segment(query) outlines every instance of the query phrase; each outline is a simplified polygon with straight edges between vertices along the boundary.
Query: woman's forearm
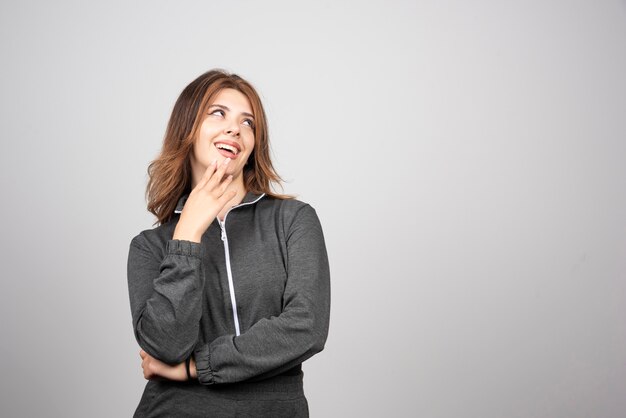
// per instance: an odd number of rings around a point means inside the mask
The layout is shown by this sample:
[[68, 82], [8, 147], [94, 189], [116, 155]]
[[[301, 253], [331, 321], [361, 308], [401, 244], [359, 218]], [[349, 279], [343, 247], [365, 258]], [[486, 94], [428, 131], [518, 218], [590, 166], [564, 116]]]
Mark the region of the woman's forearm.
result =
[[[142, 359], [142, 366], [144, 374], [144, 378], [148, 380], [155, 378], [163, 378], [178, 381], [184, 381], [188, 380], [185, 362], [180, 363], [172, 366], [161, 361], [153, 357], [143, 350], [140, 350], [140, 355]], [[197, 372], [195, 362], [192, 356], [190, 363], [190, 374], [193, 379], [197, 379]]]

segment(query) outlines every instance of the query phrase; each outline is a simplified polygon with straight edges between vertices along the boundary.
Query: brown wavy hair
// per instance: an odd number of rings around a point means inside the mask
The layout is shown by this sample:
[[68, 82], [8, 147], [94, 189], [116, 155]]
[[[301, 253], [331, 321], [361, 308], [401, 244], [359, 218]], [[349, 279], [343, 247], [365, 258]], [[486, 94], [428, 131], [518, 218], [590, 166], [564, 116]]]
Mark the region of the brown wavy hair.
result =
[[213, 100], [221, 90], [228, 88], [234, 89], [245, 95], [249, 101], [255, 118], [254, 136], [255, 144], [243, 172], [245, 190], [257, 194], [264, 194], [282, 199], [293, 197], [272, 192], [272, 186], [280, 186], [282, 180], [273, 167], [270, 157], [269, 138], [266, 116], [259, 95], [251, 84], [239, 76], [220, 69], [213, 69], [199, 76], [184, 89], [176, 101], [168, 123], [161, 151], [157, 158], [150, 163], [147, 170], [149, 178], [146, 189], [147, 209], [157, 217], [155, 224], [163, 224], [171, 219], [178, 200], [182, 195], [191, 191], [191, 173], [190, 156], [204, 116]]

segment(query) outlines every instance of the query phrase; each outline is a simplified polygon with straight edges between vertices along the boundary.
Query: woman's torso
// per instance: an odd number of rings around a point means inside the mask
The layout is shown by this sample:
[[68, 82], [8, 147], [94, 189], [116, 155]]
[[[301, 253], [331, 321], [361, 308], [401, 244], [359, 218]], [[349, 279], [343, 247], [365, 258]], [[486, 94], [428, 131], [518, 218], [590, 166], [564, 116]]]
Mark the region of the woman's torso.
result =
[[[227, 213], [224, 222], [214, 221], [202, 236], [203, 256], [202, 268], [205, 279], [203, 295], [203, 308], [198, 339], [199, 343], [210, 342], [219, 336], [236, 334], [237, 326], [241, 334], [261, 319], [279, 316], [283, 308], [283, 295], [287, 279], [286, 266], [288, 262], [285, 233], [297, 208], [305, 203], [294, 200], [283, 201], [269, 197], [248, 194], [240, 205]], [[299, 365], [280, 375], [267, 379], [232, 384], [207, 386], [194, 382], [148, 381], [135, 416], [205, 416], [209, 417], [250, 416], [309, 416], [302, 387], [302, 371]], [[175, 215], [173, 219], [154, 229], [143, 231], [151, 252], [162, 259], [165, 254], [165, 243], [172, 238], [179, 215]], [[255, 406], [256, 414], [246, 415], [247, 408]], [[184, 195], [176, 208], [179, 213], [185, 200]], [[233, 413], [238, 407], [242, 413]], [[267, 408], [268, 414], [260, 413]]]

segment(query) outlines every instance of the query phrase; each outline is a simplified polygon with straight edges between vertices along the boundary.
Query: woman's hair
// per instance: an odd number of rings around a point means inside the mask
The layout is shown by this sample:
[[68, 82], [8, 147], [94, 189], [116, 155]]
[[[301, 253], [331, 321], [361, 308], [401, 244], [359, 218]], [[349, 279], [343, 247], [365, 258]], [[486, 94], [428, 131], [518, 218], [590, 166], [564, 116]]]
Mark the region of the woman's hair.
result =
[[239, 76], [220, 69], [214, 69], [203, 74], [190, 83], [182, 92], [175, 103], [166, 131], [161, 151], [158, 157], [149, 164], [148, 171], [149, 179], [146, 189], [147, 209], [157, 217], [156, 223], [163, 224], [171, 219], [178, 200], [183, 194], [191, 191], [191, 172], [190, 155], [208, 107], [221, 90], [228, 88], [234, 89], [246, 96], [250, 103], [255, 120], [254, 134], [255, 144], [243, 172], [244, 185], [247, 191], [257, 194], [263, 193], [281, 199], [292, 197], [275, 193], [271, 190], [271, 185], [280, 185], [282, 180], [273, 167], [270, 157], [268, 129], [264, 110], [259, 96], [253, 86]]

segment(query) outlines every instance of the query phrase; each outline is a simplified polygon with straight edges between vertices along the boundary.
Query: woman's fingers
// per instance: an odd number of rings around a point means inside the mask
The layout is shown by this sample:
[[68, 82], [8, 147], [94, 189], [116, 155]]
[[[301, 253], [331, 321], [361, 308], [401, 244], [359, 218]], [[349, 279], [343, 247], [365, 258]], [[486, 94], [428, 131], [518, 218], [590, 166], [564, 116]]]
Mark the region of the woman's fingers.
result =
[[141, 366], [142, 366], [144, 378], [148, 380], [155, 379], [159, 380], [162, 379], [181, 381], [187, 380], [187, 376], [184, 362], [173, 366], [165, 363], [149, 355], [145, 351], [141, 350], [140, 353], [142, 360]]
[[141, 364], [143, 371], [144, 378], [148, 380], [158, 377], [159, 371], [159, 365], [160, 365], [159, 361], [152, 357], [144, 351], [142, 349], [142, 364]]
[[213, 162], [209, 165], [205, 171], [205, 172], [200, 180], [196, 186], [199, 189], [203, 188], [210, 179], [215, 171], [217, 166], [217, 160], [213, 160]]
[[228, 165], [231, 160], [227, 157], [219, 166], [215, 172], [210, 178], [205, 185], [204, 188], [208, 190], [208, 191], [212, 191], [221, 184], [224, 178], [224, 175]]
[[150, 379], [149, 362], [150, 359], [148, 354], [142, 349], [141, 351], [140, 349], [140, 355], [142, 359], [141, 365], [143, 373], [145, 379]]
[[225, 173], [229, 163], [231, 160], [227, 157], [218, 167], [217, 160], [214, 160], [209, 166], [196, 186], [197, 190], [204, 189], [210, 192], [215, 191], [218, 187], [219, 196], [224, 193], [225, 188], [222, 188], [223, 183], [228, 180], [228, 177], [224, 178]]
[[228, 175], [222, 182], [218, 187], [216, 190], [218, 196], [222, 196], [226, 190], [227, 188], [231, 183], [233, 179], [233, 175]]
[[222, 206], [220, 207], [224, 207], [228, 201], [235, 197], [236, 193], [236, 191], [234, 190], [230, 190], [222, 195], [218, 200], [218, 203]]
[[231, 159], [226, 159], [219, 164], [213, 162], [207, 169], [201, 180], [191, 192], [185, 204], [173, 235], [173, 239], [185, 239], [200, 242], [201, 236], [207, 229], [221, 210], [225, 207], [228, 202], [236, 196], [236, 191], [227, 191], [234, 180], [232, 175], [225, 175]]

